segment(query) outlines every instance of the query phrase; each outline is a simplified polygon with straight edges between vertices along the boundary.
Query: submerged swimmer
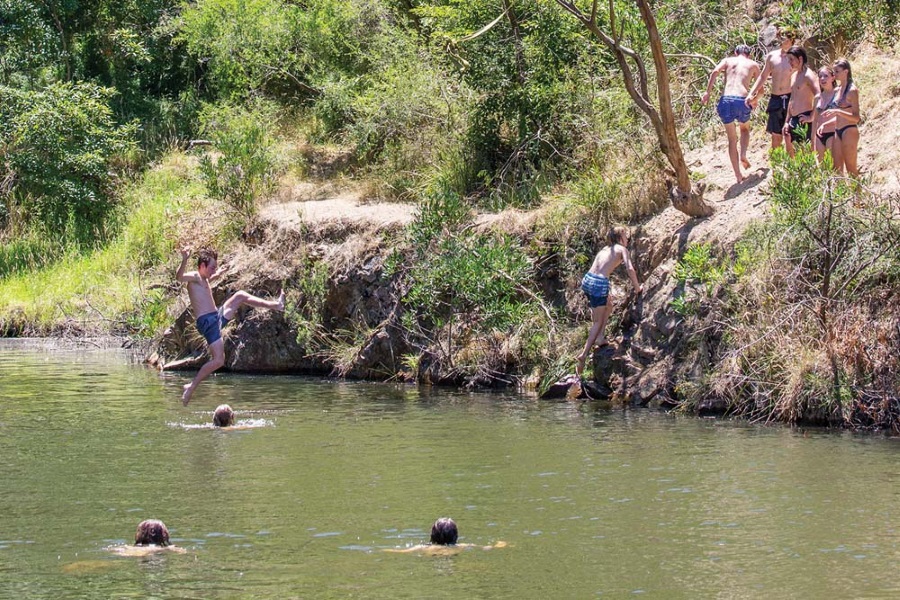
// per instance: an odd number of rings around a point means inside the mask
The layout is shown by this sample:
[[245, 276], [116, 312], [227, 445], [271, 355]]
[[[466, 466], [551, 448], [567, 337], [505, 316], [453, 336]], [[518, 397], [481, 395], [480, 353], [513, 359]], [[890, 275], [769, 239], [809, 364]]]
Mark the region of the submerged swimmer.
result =
[[133, 546], [121, 546], [111, 549], [117, 554], [124, 556], [146, 556], [158, 552], [165, 551], [179, 553], [186, 553], [185, 549], [170, 544], [168, 529], [162, 521], [154, 519], [148, 519], [141, 522], [137, 527], [135, 535], [135, 541]]
[[217, 427], [229, 427], [234, 425], [234, 410], [227, 404], [222, 404], [215, 409], [213, 417], [213, 425]]
[[[419, 553], [431, 556], [447, 556], [454, 555], [465, 549], [479, 547], [474, 544], [457, 543], [458, 539], [458, 529], [456, 523], [450, 518], [439, 518], [432, 526], [429, 544], [421, 544], [407, 548], [399, 549], [385, 549], [386, 552], [399, 553]], [[507, 543], [499, 540], [492, 545], [481, 546], [482, 549], [487, 550], [506, 547]]]

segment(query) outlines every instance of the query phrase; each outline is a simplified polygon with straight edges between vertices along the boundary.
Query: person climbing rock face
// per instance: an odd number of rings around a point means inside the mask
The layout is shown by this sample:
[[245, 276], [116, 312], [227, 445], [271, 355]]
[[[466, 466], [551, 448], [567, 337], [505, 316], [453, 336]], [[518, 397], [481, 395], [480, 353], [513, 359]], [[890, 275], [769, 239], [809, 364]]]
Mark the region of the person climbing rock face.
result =
[[630, 237], [628, 227], [617, 226], [610, 229], [607, 235], [608, 245], [598, 252], [589, 271], [583, 276], [581, 288], [587, 297], [590, 306], [592, 323], [584, 349], [577, 357], [576, 375], [581, 378], [587, 358], [591, 355], [595, 341], [600, 346], [606, 345], [605, 330], [612, 307], [608, 299], [610, 288], [609, 275], [615, 268], [624, 263], [636, 293], [640, 294], [644, 289], [639, 282], [627, 248]]

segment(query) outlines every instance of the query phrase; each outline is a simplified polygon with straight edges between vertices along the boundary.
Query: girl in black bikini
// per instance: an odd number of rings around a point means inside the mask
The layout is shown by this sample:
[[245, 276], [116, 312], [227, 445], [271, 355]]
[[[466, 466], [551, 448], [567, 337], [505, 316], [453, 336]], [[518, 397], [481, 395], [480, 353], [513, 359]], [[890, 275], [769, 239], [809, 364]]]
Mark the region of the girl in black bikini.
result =
[[839, 84], [836, 100], [836, 107], [823, 111], [822, 115], [823, 119], [835, 118], [835, 137], [833, 141], [833, 156], [835, 169], [840, 173], [846, 172], [854, 177], [858, 177], [859, 173], [857, 162], [859, 135], [858, 124], [860, 120], [859, 105], [859, 94], [858, 89], [853, 82], [851, 68], [849, 62], [844, 59], [839, 59], [834, 64], [833, 68], [836, 80]]
[[834, 86], [835, 78], [833, 70], [830, 66], [824, 66], [818, 70], [818, 76], [821, 92], [815, 98], [812, 128], [816, 135], [815, 147], [817, 152], [817, 164], [821, 165], [824, 159], [826, 150], [832, 154], [833, 138], [835, 134], [835, 117], [828, 120], [822, 118], [822, 111], [837, 108], [836, 91]]

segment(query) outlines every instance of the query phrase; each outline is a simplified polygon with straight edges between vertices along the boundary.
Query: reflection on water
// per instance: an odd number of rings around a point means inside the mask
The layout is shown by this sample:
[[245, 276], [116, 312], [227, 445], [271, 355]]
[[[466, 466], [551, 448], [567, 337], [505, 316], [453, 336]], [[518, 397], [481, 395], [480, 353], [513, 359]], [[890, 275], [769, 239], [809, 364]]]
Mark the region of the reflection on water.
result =
[[[157, 374], [116, 351], [40, 350], [9, 341], [0, 348], [0, 597], [581, 597], [649, 594], [659, 597], [850, 597], [895, 595], [893, 569], [898, 557], [898, 441], [890, 438], [748, 426], [737, 423], [676, 417], [649, 411], [612, 411], [597, 406], [542, 402], [513, 394], [482, 394], [370, 383], [338, 383], [292, 377], [219, 375], [204, 383], [188, 408], [181, 407], [179, 391], [189, 374]], [[503, 539], [509, 547], [441, 557], [381, 552], [427, 542], [430, 524], [441, 515], [456, 519], [462, 542], [485, 547]], [[107, 548], [132, 542], [136, 524], [147, 517], [165, 521], [173, 542], [189, 552], [139, 558], [114, 556]], [[212, 409], [230, 403], [245, 428], [233, 434], [211, 427]]]

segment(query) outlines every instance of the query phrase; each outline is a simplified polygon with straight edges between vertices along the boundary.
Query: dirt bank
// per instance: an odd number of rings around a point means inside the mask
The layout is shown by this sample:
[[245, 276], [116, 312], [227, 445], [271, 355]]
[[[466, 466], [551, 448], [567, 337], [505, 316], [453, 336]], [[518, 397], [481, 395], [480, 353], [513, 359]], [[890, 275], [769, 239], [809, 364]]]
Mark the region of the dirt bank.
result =
[[[239, 288], [264, 296], [274, 296], [283, 285], [288, 291], [288, 310], [283, 314], [247, 310], [226, 331], [226, 367], [238, 371], [320, 374], [452, 384], [535, 386], [537, 377], [517, 362], [508, 340], [470, 340], [495, 348], [490, 378], [462, 374], [440, 363], [428, 349], [411, 346], [403, 320], [400, 283], [387, 264], [417, 212], [413, 205], [373, 201], [351, 186], [338, 189], [319, 183], [294, 183], [261, 211], [259, 234], [223, 259], [229, 273], [214, 288], [218, 302]], [[705, 198], [716, 210], [712, 217], [694, 220], [670, 207], [636, 226], [633, 236], [637, 268], [646, 290], [641, 298], [623, 295], [628, 286], [618, 274], [613, 278], [613, 300], [618, 306], [612, 344], [593, 356], [598, 382], [593, 395], [640, 405], [677, 405], [684, 394], [679, 389], [702, 377], [714, 356], [719, 337], [692, 330], [671, 306], [680, 293], [673, 269], [688, 247], [698, 243], [711, 243], [720, 254], [729, 254], [750, 223], [767, 218], [771, 171], [768, 160], [768, 139], [757, 123], [749, 155], [753, 170], [741, 185], [734, 185], [722, 128], [711, 126], [708, 144], [687, 154], [688, 163], [706, 187]], [[882, 194], [898, 193], [900, 184], [895, 167], [898, 149], [886, 136], [892, 135], [891, 116], [900, 101], [900, 89], [878, 74], [900, 74], [900, 60], [870, 49], [860, 53], [855, 67], [862, 90], [861, 161], [868, 186]], [[532, 289], [541, 290], [546, 310], [561, 315], [557, 343], [576, 349], [588, 323], [588, 312], [576, 278], [559, 268], [536, 269]], [[183, 293], [174, 324], [154, 345], [150, 361], [162, 368], [195, 368], [203, 359], [203, 342], [194, 329]], [[540, 247], [542, 210], [477, 215], [475, 223], [480, 229], [501, 231], [516, 236], [524, 247]], [[700, 412], [723, 412], [727, 404], [714, 398], [697, 406]], [[547, 263], [548, 256], [534, 256], [535, 263]], [[562, 372], [575, 366], [573, 361], [560, 367]], [[880, 92], [888, 97], [880, 104]]]

